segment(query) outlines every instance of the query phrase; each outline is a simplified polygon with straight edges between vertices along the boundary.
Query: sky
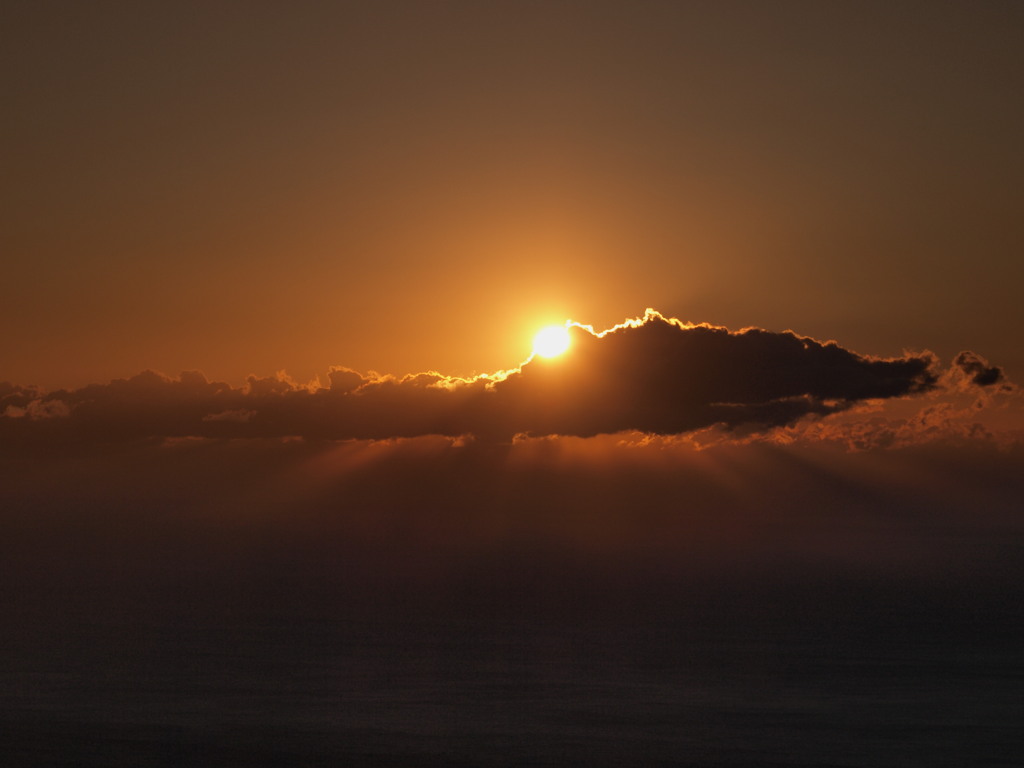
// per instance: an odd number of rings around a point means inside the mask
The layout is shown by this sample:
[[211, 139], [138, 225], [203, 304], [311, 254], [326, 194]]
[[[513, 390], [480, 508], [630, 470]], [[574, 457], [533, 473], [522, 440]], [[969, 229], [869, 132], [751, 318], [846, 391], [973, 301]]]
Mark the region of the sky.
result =
[[[1024, 281], [1024, 4], [1008, 2], [555, 2], [6, 3], [0, 23], [3, 164], [0, 187], [0, 612], [11, 647], [0, 662], [0, 719], [22, 764], [168, 765], [206, 755], [213, 764], [339, 764], [359, 757], [380, 764], [544, 765], [561, 753], [589, 766], [653, 763], [889, 766], [911, 753], [923, 764], [1016, 760], [1024, 570], [1024, 353], [1020, 286]], [[565, 328], [570, 346], [559, 356], [534, 354], [533, 335], [551, 324]]]
[[604, 329], [653, 308], [684, 321], [795, 331], [877, 356], [928, 349], [946, 358], [973, 349], [1020, 375], [1021, 191], [1021, 9], [1017, 3], [611, 3], [299, 3], [181, 3], [159, 8], [107, 1], [93, 5], [17, 3], [7, 6], [3, 28], [4, 164], [0, 226], [6, 278], [0, 283], [4, 380], [48, 389], [101, 382], [151, 369], [170, 375], [191, 369], [233, 384], [282, 370], [305, 382], [336, 364], [397, 375], [426, 370], [465, 376], [510, 368], [526, 358], [536, 328], [569, 319]]

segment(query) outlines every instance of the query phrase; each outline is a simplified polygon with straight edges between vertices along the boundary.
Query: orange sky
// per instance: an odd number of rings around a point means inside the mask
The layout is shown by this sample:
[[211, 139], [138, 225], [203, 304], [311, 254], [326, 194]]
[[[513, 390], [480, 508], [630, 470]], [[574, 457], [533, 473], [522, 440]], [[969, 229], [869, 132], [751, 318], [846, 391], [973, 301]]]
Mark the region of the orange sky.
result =
[[[176, 0], [172, 2], [7, 0], [0, 21], [0, 499], [0, 707], [6, 764], [542, 765], [889, 765], [902, 753], [925, 765], [1008, 765], [1019, 758], [1024, 602], [1024, 301], [1024, 4], [1015, 0], [685, 0]], [[562, 356], [529, 359], [535, 332], [569, 320], [570, 348]]]
[[651, 306], [683, 320], [797, 331], [871, 355], [929, 348], [947, 361], [961, 349], [974, 349], [1020, 380], [1024, 223], [1020, 214], [1024, 118], [1024, 12], [1016, 3], [954, 4], [568, 3], [312, 3], [293, 8], [266, 4], [176, 3], [164, 6], [22, 4], [6, 13], [1, 34], [5, 161], [0, 181], [0, 322], [4, 328], [0, 380], [53, 388], [126, 377], [149, 367], [173, 375], [192, 368], [233, 383], [285, 369], [303, 382], [335, 365], [399, 374], [429, 369], [461, 376], [515, 366], [527, 356], [535, 329], [570, 318], [604, 329]]

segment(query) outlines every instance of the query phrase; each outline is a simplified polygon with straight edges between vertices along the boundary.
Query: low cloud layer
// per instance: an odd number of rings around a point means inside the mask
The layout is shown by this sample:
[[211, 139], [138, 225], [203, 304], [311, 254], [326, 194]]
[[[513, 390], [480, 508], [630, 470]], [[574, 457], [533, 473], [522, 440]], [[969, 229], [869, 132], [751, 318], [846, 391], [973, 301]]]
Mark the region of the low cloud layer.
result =
[[341, 366], [330, 369], [327, 384], [300, 385], [283, 374], [267, 378], [251, 377], [241, 388], [207, 380], [200, 372], [186, 372], [176, 379], [152, 372], [76, 389], [48, 392], [0, 383], [0, 433], [8, 442], [60, 441], [111, 442], [157, 437], [380, 439], [434, 435], [471, 435], [487, 441], [509, 441], [517, 434], [589, 436], [632, 430], [657, 435], [674, 435], [712, 427], [730, 433], [754, 434], [842, 412], [866, 403], [928, 395], [945, 388], [982, 390], [1008, 386], [1001, 370], [971, 351], [960, 354], [945, 375], [930, 352], [886, 360], [860, 355], [831, 342], [756, 328], [733, 331], [716, 326], [684, 324], [649, 310], [645, 316], [601, 333], [580, 325], [571, 326], [572, 345], [565, 355], [552, 359], [535, 358], [510, 371], [464, 380], [429, 371], [402, 377], [365, 375]]

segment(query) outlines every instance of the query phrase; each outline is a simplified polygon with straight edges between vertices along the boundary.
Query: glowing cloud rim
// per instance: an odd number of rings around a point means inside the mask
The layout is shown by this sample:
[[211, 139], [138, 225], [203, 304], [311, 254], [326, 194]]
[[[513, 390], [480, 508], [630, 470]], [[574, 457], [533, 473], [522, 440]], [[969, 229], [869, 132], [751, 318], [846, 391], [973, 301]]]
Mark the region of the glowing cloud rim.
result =
[[[271, 377], [250, 376], [241, 388], [210, 380], [195, 370], [174, 379], [152, 371], [78, 389], [49, 391], [0, 383], [0, 437], [6, 445], [119, 442], [158, 438], [300, 438], [334, 440], [381, 440], [437, 435], [509, 443], [518, 435], [587, 437], [628, 432], [660, 436], [716, 434], [732, 440], [769, 435], [783, 441], [802, 428], [805, 438], [828, 439], [826, 426], [853, 421], [862, 425], [882, 403], [891, 411], [901, 402], [911, 402], [914, 413], [944, 403], [945, 409], [889, 432], [905, 443], [912, 431], [935, 433], [937, 419], [944, 424], [980, 418], [980, 413], [999, 407], [1006, 422], [1015, 423], [1020, 410], [1018, 389], [1007, 381], [1001, 369], [972, 352], [961, 352], [945, 371], [931, 352], [907, 353], [894, 359], [859, 355], [831, 341], [753, 327], [733, 332], [721, 326], [683, 322], [652, 310], [600, 332], [573, 320], [564, 324], [572, 345], [555, 366], [531, 356], [516, 367], [463, 379], [429, 371], [400, 376], [362, 373], [343, 366], [330, 366], [325, 387], [319, 379], [301, 385], [282, 371]], [[856, 439], [858, 445], [884, 444], [885, 440]], [[969, 425], [958, 429], [963, 434], [982, 431]]]

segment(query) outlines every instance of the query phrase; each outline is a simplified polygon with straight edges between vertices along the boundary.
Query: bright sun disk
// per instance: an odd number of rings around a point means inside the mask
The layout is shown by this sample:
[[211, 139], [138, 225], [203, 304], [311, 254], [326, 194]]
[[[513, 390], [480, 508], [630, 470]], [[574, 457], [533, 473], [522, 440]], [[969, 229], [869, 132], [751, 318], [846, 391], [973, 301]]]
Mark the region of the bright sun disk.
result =
[[553, 357], [561, 354], [566, 351], [570, 343], [570, 338], [568, 330], [565, 326], [548, 326], [539, 331], [534, 338], [533, 345], [534, 353], [543, 357]]

